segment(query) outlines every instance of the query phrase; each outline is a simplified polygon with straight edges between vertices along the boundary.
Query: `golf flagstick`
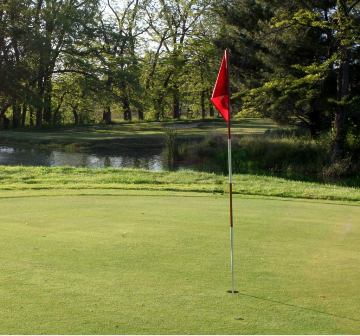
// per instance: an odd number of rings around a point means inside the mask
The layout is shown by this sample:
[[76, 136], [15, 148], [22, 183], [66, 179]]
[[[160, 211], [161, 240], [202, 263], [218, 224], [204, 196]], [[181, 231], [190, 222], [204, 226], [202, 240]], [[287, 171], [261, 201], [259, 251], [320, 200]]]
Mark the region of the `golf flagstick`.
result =
[[229, 65], [229, 61], [228, 52], [226, 49], [225, 51], [222, 62], [215, 85], [211, 100], [214, 105], [222, 115], [228, 124], [228, 153], [229, 175], [229, 184], [230, 206], [230, 229], [231, 251], [231, 262], [232, 284], [232, 288], [231, 293], [235, 293], [234, 286], [234, 265], [233, 232], [233, 218], [232, 195], [232, 174], [231, 151], [231, 135], [230, 118], [231, 114], [230, 107], [230, 86]]

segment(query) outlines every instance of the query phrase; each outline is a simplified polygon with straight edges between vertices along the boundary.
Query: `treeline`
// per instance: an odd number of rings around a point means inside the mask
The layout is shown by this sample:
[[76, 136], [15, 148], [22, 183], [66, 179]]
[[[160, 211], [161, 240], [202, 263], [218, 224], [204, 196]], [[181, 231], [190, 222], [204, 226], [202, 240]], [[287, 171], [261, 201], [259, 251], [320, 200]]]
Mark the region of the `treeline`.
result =
[[211, 1], [139, 0], [109, 1], [89, 0], [1, 0], [0, 9], [0, 117], [3, 127], [17, 128], [26, 125], [38, 127], [72, 122], [76, 124], [97, 120], [111, 121], [114, 115], [130, 120], [135, 114], [140, 120], [145, 117], [159, 119], [166, 117], [180, 118], [181, 113], [192, 114], [200, 108], [203, 116], [211, 109], [208, 99], [214, 79], [213, 62], [217, 63], [215, 47], [208, 43], [214, 34], [212, 19], [213, 13]]
[[309, 129], [313, 138], [317, 137], [324, 131], [331, 131], [332, 149], [330, 162], [334, 164], [338, 159], [353, 157], [360, 160], [360, 47], [360, 0], [328, 0], [280, 1], [276, 0], [233, 0], [219, 3], [219, 12], [225, 23], [216, 44], [221, 47], [230, 46], [233, 66], [236, 70], [238, 89], [233, 98], [237, 97], [238, 109], [242, 115], [253, 114], [270, 117], [280, 124], [299, 124]]
[[229, 49], [231, 66], [232, 114], [267, 116], [282, 124], [300, 124], [308, 128], [315, 139], [324, 130], [333, 132], [332, 162], [360, 150], [359, 51], [360, 1], [330, 0], [279, 1], [275, 0], [17, 0], [0, 0], [0, 128], [19, 128], [28, 125], [36, 127], [69, 123], [79, 124], [102, 120], [109, 123], [115, 118], [132, 119], [156, 119], [215, 115], [209, 100], [224, 49]]

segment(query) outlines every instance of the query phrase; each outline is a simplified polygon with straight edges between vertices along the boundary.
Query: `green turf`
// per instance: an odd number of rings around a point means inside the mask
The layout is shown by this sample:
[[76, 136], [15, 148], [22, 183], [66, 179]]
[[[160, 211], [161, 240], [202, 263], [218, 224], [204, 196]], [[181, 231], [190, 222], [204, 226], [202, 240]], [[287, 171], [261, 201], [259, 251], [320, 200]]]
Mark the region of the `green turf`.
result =
[[[87, 193], [111, 193], [115, 190], [150, 190], [162, 192], [166, 191], [199, 192], [213, 194], [228, 194], [228, 177], [221, 175], [187, 171], [173, 172], [165, 171], [157, 172], [135, 169], [124, 169], [110, 168], [102, 169], [59, 167], [10, 167], [0, 166], [0, 190], [9, 191], [8, 195], [17, 194], [26, 194], [27, 190], [37, 190], [46, 194], [61, 194], [65, 192], [80, 190]], [[309, 199], [320, 200], [333, 200], [360, 204], [360, 189], [327, 184], [302, 182], [273, 177], [235, 174], [233, 178], [233, 194]]]
[[[360, 329], [359, 306], [360, 250], [359, 241], [360, 189], [323, 184], [299, 182], [265, 176], [233, 175], [235, 243], [235, 289], [240, 292], [234, 295], [226, 293], [231, 287], [228, 200], [228, 177], [220, 175], [190, 172], [151, 172], [139, 170], [29, 167], [0, 167], [0, 245], [1, 261], [0, 284], [0, 334], [358, 334]], [[43, 132], [1, 133], [5, 138], [15, 136], [19, 141], [75, 142], [162, 136], [166, 123], [130, 123], [99, 129], [74, 129], [67, 133]], [[196, 128], [177, 128], [180, 136], [203, 136], [211, 132], [226, 134], [226, 122], [200, 123]], [[274, 125], [265, 120], [248, 119], [233, 124], [233, 134], [260, 133]]]
[[0, 334], [358, 334], [360, 327], [359, 309], [360, 247], [360, 206], [284, 199], [267, 199], [234, 195], [235, 262], [235, 288], [240, 294], [228, 294], [231, 284], [227, 196], [208, 193], [156, 191], [111, 190], [112, 195], [86, 195], [90, 190], [62, 190], [62, 196], [53, 196], [57, 192], [34, 190], [5, 190], [0, 192], [2, 210], [0, 214], [1, 243], [0, 304]]
[[[139, 142], [143, 146], [147, 146], [150, 138], [154, 141], [158, 141], [162, 139], [164, 135], [164, 129], [167, 127], [176, 127], [177, 132], [179, 137], [184, 137], [188, 138], [197, 137], [203, 137], [209, 133], [213, 133], [227, 135], [227, 123], [222, 120], [213, 119], [207, 121], [197, 120], [189, 121], [145, 122], [123, 123], [114, 125], [72, 128], [62, 131], [56, 130], [20, 132], [8, 131], [4, 131], [0, 132], [0, 142], [14, 142], [34, 144], [40, 143], [54, 145], [83, 143], [85, 145], [90, 143], [103, 142], [113, 142], [118, 140], [127, 139], [134, 141], [142, 141], [144, 138], [146, 142]], [[268, 119], [251, 118], [247, 118], [242, 120], [232, 122], [232, 134], [240, 134], [244, 135], [251, 134], [259, 134], [263, 133], [267, 130], [277, 128], [276, 124]], [[131, 142], [126, 142], [126, 146], [131, 146]]]

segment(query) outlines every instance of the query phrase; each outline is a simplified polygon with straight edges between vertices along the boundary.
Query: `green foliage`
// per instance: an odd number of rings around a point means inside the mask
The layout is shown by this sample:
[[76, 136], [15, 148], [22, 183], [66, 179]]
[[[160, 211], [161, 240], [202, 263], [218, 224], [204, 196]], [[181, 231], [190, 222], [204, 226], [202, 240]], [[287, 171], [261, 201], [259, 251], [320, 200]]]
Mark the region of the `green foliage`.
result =
[[358, 127], [354, 125], [354, 126], [347, 134], [347, 140], [346, 138], [348, 148], [350, 153], [353, 153], [353, 155], [357, 155], [358, 156], [360, 152], [360, 136], [358, 128], [357, 130]]
[[30, 125], [39, 127], [70, 122], [81, 124], [93, 120], [111, 122], [111, 118], [121, 113], [123, 120], [131, 120], [136, 113], [141, 121], [145, 117], [160, 120], [171, 117], [179, 118], [190, 108], [193, 115], [197, 115], [200, 108], [205, 116], [205, 108], [210, 110], [209, 96], [216, 75], [212, 68], [214, 49], [206, 34], [214, 31], [213, 19], [210, 14], [210, 2], [206, 0], [196, 3], [192, 1], [178, 3], [171, 0], [161, 1], [128, 1], [117, 4], [110, 2], [106, 4], [96, 0], [61, 2], [50, 0], [37, 3], [30, 1], [6, 1], [0, 5], [0, 82], [7, 85], [0, 84], [0, 127], [9, 127], [9, 121], [14, 128]]
[[333, 148], [330, 160], [333, 164], [338, 159], [345, 159], [351, 147], [346, 148], [346, 133], [350, 130], [346, 124], [351, 124], [351, 120], [347, 121], [344, 114], [357, 109], [359, 75], [358, 67], [359, 51], [358, 37], [360, 28], [359, 11], [359, 2], [340, 1], [290, 2], [285, 6], [283, 2], [262, 0], [248, 1], [235, 0], [231, 2], [220, 2], [218, 11], [225, 28], [220, 32], [216, 43], [222, 50], [226, 45], [230, 50], [230, 61], [233, 71], [232, 78], [239, 76], [241, 80], [233, 84], [233, 99], [239, 108], [239, 116], [250, 115], [258, 115], [270, 117], [281, 125], [298, 123], [309, 129], [314, 139], [324, 130], [334, 129]]
[[[235, 174], [244, 173], [244, 172], [248, 173], [252, 171], [251, 169], [252, 163], [248, 158], [245, 152], [242, 148], [234, 148], [231, 152], [232, 173]], [[221, 166], [223, 171], [226, 173], [230, 172], [229, 171], [228, 166], [228, 151], [225, 151], [220, 154], [218, 154], [215, 158], [215, 162]]]
[[[331, 154], [331, 143], [329, 134], [325, 134], [315, 140], [312, 139], [308, 136], [298, 136], [294, 134], [294, 131], [269, 132], [262, 136], [244, 136], [232, 139], [232, 167], [233, 173], [255, 173], [263, 171], [268, 172], [296, 173], [322, 175], [328, 166], [329, 158]], [[228, 154], [226, 137], [212, 134], [208, 136], [203, 142], [190, 145], [185, 152], [188, 159], [197, 157], [216, 162], [221, 168], [224, 173], [228, 173]]]
[[197, 162], [200, 160], [212, 160], [220, 153], [227, 149], [227, 138], [225, 135], [215, 131], [213, 131], [206, 135], [204, 140], [195, 142], [185, 143], [181, 146], [180, 155], [181, 153], [181, 160], [188, 162]]
[[[319, 174], [329, 161], [330, 151], [329, 145], [323, 141], [316, 141], [304, 138], [275, 138], [253, 137], [245, 137], [240, 140], [238, 145], [243, 148], [247, 156], [256, 166], [262, 169], [274, 171], [290, 172]], [[324, 143], [328, 148], [324, 147]]]
[[165, 127], [164, 132], [164, 142], [165, 146], [163, 154], [166, 157], [168, 164], [169, 167], [173, 167], [176, 160], [177, 161], [179, 157], [179, 150], [177, 142], [177, 138], [178, 134], [177, 130], [173, 127]]
[[346, 137], [345, 146], [347, 153], [348, 156], [352, 156], [354, 159], [359, 161], [360, 163], [360, 117], [357, 112], [353, 113], [352, 114], [348, 121], [349, 123]]

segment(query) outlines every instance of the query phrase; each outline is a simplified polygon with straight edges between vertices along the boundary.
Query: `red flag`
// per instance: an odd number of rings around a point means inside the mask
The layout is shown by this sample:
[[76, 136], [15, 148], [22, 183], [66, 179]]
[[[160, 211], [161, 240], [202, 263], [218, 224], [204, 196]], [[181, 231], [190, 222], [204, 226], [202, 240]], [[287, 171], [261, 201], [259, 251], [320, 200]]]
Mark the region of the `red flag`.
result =
[[222, 115], [227, 122], [229, 122], [230, 112], [230, 98], [229, 75], [229, 68], [228, 53], [226, 49], [225, 52], [220, 69], [218, 75], [212, 95], [211, 100], [214, 105]]

